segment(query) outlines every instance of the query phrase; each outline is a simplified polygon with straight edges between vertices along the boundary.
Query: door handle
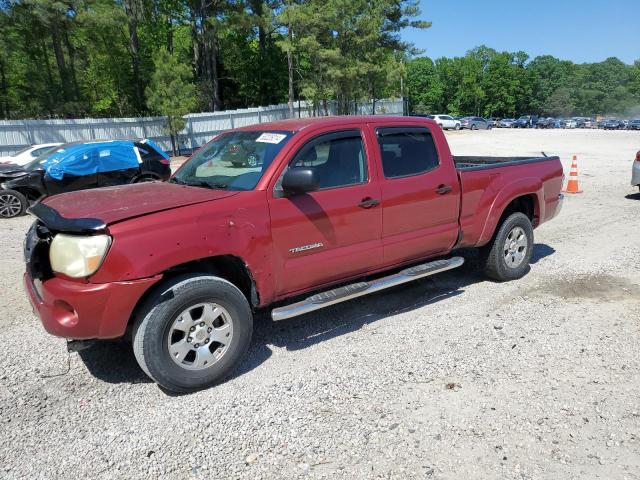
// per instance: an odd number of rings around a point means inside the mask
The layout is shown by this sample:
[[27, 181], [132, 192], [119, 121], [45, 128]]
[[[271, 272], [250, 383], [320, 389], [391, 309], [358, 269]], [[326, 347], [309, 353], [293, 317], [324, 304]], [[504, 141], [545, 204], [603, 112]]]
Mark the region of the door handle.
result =
[[358, 205], [359, 207], [364, 208], [366, 209], [371, 208], [380, 204], [380, 200], [371, 198], [369, 197], [365, 197]]
[[439, 185], [437, 189], [435, 190], [438, 194], [442, 195], [448, 193], [452, 191], [452, 187], [451, 186], [442, 184], [443, 185]]

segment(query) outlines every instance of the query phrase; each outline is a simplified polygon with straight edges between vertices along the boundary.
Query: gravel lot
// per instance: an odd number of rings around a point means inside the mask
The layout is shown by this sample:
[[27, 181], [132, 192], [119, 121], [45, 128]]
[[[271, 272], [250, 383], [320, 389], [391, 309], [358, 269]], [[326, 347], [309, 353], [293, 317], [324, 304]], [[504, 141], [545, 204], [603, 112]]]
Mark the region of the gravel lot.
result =
[[532, 271], [521, 281], [499, 284], [484, 280], [473, 268], [473, 254], [463, 269], [274, 325], [265, 314], [258, 318], [250, 354], [234, 377], [219, 387], [186, 396], [169, 396], [144, 377], [126, 343], [107, 343], [67, 356], [64, 340], [46, 336], [23, 294], [21, 244], [30, 218], [0, 221], [0, 241], [5, 255], [0, 265], [0, 333], [4, 345], [0, 354], [0, 478], [214, 478], [555, 479], [640, 479], [640, 304], [640, 194], [629, 185], [631, 161], [640, 145], [640, 132], [567, 130], [495, 130], [448, 133], [454, 154], [534, 155], [541, 151], [561, 155], [567, 174], [572, 153], [578, 155], [581, 185], [585, 193], [567, 199], [561, 216], [537, 230]]

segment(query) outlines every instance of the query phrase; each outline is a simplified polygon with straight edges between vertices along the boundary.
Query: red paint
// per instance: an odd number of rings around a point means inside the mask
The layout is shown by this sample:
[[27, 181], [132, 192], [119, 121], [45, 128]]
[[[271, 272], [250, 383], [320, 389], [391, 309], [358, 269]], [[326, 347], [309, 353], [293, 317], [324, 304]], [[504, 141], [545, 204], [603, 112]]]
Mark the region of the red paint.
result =
[[[446, 255], [456, 246], [481, 246], [489, 241], [504, 209], [512, 199], [529, 193], [535, 197], [535, 227], [554, 216], [562, 181], [562, 167], [558, 160], [481, 170], [457, 172], [445, 136], [434, 122], [425, 118], [372, 116], [290, 120], [241, 128], [296, 131], [267, 170], [253, 191], [232, 192], [160, 183], [150, 183], [65, 194], [47, 199], [46, 203], [68, 218], [92, 217], [104, 220], [114, 241], [101, 268], [86, 283], [57, 277], [43, 282], [41, 300], [27, 276], [24, 282], [48, 332], [71, 338], [109, 338], [123, 334], [134, 308], [147, 289], [159, 281], [166, 269], [194, 260], [228, 254], [242, 259], [254, 278], [261, 306], [325, 286], [430, 257]], [[321, 191], [289, 198], [278, 198], [273, 192], [276, 181], [301, 146], [318, 135], [345, 129], [360, 129], [365, 144], [369, 176], [366, 184]], [[441, 162], [435, 170], [416, 176], [389, 180], [384, 178], [375, 128], [401, 125], [430, 127]], [[357, 206], [365, 198], [379, 199], [381, 204], [367, 210]], [[292, 248], [322, 243], [321, 247], [294, 253]], [[451, 186], [451, 191], [441, 195], [435, 189], [443, 185]]]

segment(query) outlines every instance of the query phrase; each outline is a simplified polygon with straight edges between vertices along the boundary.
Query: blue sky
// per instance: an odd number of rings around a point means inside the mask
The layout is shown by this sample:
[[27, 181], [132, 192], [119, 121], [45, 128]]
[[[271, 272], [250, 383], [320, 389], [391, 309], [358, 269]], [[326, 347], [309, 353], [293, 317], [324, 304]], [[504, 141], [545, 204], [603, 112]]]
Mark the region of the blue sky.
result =
[[432, 27], [426, 30], [408, 29], [403, 32], [402, 37], [424, 51], [423, 55], [435, 58], [443, 56], [460, 56], [473, 47], [484, 44], [500, 51], [506, 50], [511, 51], [524, 50], [532, 58], [538, 55], [549, 54], [578, 63], [601, 61], [613, 55], [629, 64], [640, 57], [640, 0], [509, 0], [421, 0], [422, 19], [432, 21]]

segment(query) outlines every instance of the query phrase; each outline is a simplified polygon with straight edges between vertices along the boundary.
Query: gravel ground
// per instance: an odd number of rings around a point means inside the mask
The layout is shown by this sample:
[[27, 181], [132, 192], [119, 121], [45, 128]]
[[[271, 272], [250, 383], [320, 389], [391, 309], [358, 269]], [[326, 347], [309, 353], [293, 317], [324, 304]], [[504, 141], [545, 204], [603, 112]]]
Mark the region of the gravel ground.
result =
[[561, 216], [537, 230], [532, 270], [523, 280], [502, 284], [485, 281], [473, 268], [474, 255], [463, 269], [274, 325], [265, 314], [258, 319], [250, 353], [235, 376], [221, 386], [186, 396], [167, 395], [144, 376], [126, 343], [105, 343], [68, 357], [64, 341], [46, 335], [31, 311], [21, 287], [21, 242], [30, 220], [23, 218], [0, 222], [0, 239], [5, 255], [0, 265], [0, 332], [4, 342], [0, 358], [0, 478], [216, 478], [553, 479], [640, 479], [640, 250], [640, 194], [629, 185], [631, 160], [640, 145], [638, 132], [495, 130], [487, 132], [452, 132], [449, 136], [454, 154], [560, 154], [567, 172], [571, 154], [577, 154], [584, 193], [567, 199]]

